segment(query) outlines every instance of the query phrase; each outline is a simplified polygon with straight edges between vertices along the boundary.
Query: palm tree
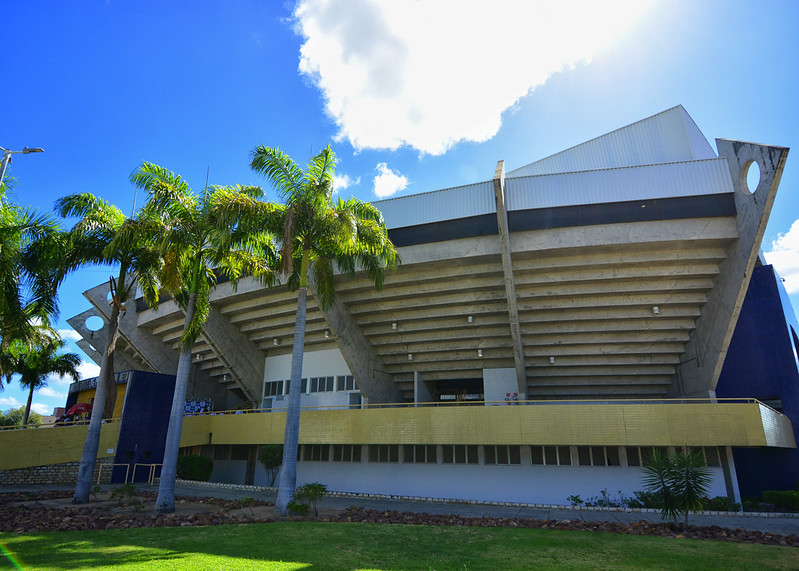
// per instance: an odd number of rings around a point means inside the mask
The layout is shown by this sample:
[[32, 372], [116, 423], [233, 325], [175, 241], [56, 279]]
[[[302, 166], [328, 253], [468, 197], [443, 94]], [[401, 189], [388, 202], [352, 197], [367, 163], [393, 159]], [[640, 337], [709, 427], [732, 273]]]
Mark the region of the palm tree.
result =
[[303, 360], [308, 280], [313, 280], [320, 307], [329, 308], [335, 296], [334, 263], [340, 271], [351, 275], [359, 268], [365, 270], [378, 289], [382, 288], [385, 270], [398, 262], [397, 252], [390, 240], [381, 213], [373, 205], [354, 199], [333, 201], [332, 185], [335, 168], [335, 155], [329, 146], [313, 157], [304, 171], [287, 155], [277, 148], [258, 146], [252, 152], [251, 168], [265, 176], [284, 201], [284, 205], [269, 204], [247, 197], [240, 203], [232, 203], [239, 226], [243, 229], [267, 228], [281, 238], [281, 270], [290, 289], [297, 289], [298, 295], [285, 435], [276, 512], [285, 515], [296, 486], [302, 364]]
[[[48, 316], [57, 314], [57, 288], [59, 281], [57, 274], [63, 242], [55, 222], [48, 216], [39, 214], [34, 210], [21, 208], [10, 203], [6, 197], [6, 185], [0, 186], [0, 352], [6, 352], [14, 340], [36, 341], [36, 322], [47, 321]], [[0, 363], [0, 379], [5, 372]], [[0, 380], [0, 390], [4, 386]]]
[[95, 264], [118, 264], [119, 268], [116, 278], [112, 277], [109, 281], [111, 293], [111, 313], [107, 338], [107, 346], [103, 352], [92, 413], [79, 467], [73, 503], [80, 504], [88, 502], [99, 447], [102, 418], [112, 416], [116, 397], [114, 375], [113, 356], [119, 334], [119, 326], [135, 284], [139, 283], [143, 290], [157, 296], [152, 277], [160, 264], [160, 256], [154, 244], [153, 231], [156, 225], [145, 218], [135, 216], [128, 218], [116, 207], [104, 200], [89, 193], [77, 193], [59, 199], [54, 206], [61, 217], [78, 217], [79, 219], [70, 232], [70, 254], [65, 270], [70, 271], [82, 265]]
[[20, 385], [30, 390], [28, 397], [22, 424], [27, 425], [30, 414], [34, 391], [46, 385], [46, 379], [49, 375], [54, 374], [62, 378], [66, 375], [70, 376], [76, 381], [80, 380], [77, 368], [81, 362], [81, 358], [77, 354], [71, 353], [57, 354], [66, 345], [60, 338], [54, 336], [32, 346], [24, 342], [16, 341], [0, 357], [3, 362], [6, 375], [20, 374]]
[[161, 287], [172, 295], [185, 311], [185, 324], [181, 339], [175, 388], [166, 441], [164, 457], [155, 511], [161, 513], [173, 512], [177, 460], [191, 357], [191, 348], [201, 332], [210, 310], [210, 290], [215, 285], [218, 271], [234, 281], [242, 275], [255, 276], [270, 286], [273, 278], [272, 264], [275, 257], [269, 240], [258, 237], [252, 240], [242, 239], [233, 228], [224, 226], [215, 210], [227, 200], [240, 200], [245, 196], [257, 196], [261, 194], [261, 188], [236, 186], [207, 188], [198, 198], [179, 176], [159, 166], [145, 162], [131, 176], [131, 181], [136, 187], [146, 190], [149, 196], [145, 211], [150, 219], [156, 219], [160, 225], [161, 247], [164, 264], [158, 276]]

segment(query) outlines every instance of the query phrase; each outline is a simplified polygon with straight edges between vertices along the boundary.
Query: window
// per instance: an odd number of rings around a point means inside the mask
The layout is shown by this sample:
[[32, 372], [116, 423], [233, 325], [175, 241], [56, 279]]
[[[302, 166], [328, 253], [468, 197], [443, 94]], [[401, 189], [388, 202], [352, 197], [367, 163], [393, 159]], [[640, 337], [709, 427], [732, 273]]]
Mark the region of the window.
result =
[[399, 454], [399, 445], [369, 445], [369, 462], [384, 462], [397, 463]]
[[704, 447], [704, 452], [707, 466], [716, 467], [721, 467], [721, 462], [719, 453], [718, 448], [714, 447]]
[[578, 446], [578, 461], [580, 466], [620, 466], [620, 461], [617, 447], [590, 446]]
[[340, 462], [361, 462], [361, 445], [333, 445], [333, 461]]
[[337, 376], [337, 391], [353, 391], [357, 389], [353, 375], [348, 375], [344, 376]]
[[496, 445], [488, 445], [484, 447], [486, 465], [487, 464], [506, 465], [516, 465], [521, 464], [520, 453], [520, 446]]
[[214, 447], [213, 458], [215, 460], [226, 460], [230, 459], [231, 450], [229, 445], [218, 445]]
[[645, 461], [650, 458], [655, 451], [659, 451], [664, 456], [668, 455], [669, 451], [668, 447], [631, 447], [626, 447], [627, 455], [627, 462], [628, 466], [635, 467], [642, 466]]
[[317, 392], [332, 392], [334, 384], [334, 378], [331, 376], [327, 377], [316, 377], [310, 378], [310, 383], [309, 387], [308, 392], [312, 393]]
[[[267, 397], [279, 395], [283, 395], [283, 381], [272, 381], [265, 383], [264, 392], [264, 396]], [[285, 382], [288, 383], [288, 381]]]
[[249, 445], [231, 445], [231, 460], [248, 460], [249, 456]]
[[403, 461], [406, 463], [437, 463], [437, 445], [404, 445], [403, 456]]
[[531, 446], [531, 459], [533, 465], [564, 466], [572, 466], [570, 446]]
[[302, 445], [302, 459], [305, 461], [328, 461], [329, 457], [329, 445], [325, 444], [314, 444], [310, 445]]
[[443, 459], [442, 457], [443, 463], [454, 464], [478, 464], [478, 449], [477, 445], [443, 445], [442, 447]]

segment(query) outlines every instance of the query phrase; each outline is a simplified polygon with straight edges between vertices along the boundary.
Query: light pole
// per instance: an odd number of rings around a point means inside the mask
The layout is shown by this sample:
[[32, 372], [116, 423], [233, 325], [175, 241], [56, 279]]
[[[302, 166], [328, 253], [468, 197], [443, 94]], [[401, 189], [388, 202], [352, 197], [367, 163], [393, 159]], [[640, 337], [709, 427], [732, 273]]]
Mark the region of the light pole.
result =
[[0, 164], [0, 185], [2, 185], [7, 166], [11, 161], [11, 154], [24, 154], [45, 152], [42, 148], [32, 148], [24, 147], [22, 151], [13, 151], [0, 147], [0, 151], [2, 151], [2, 161]]

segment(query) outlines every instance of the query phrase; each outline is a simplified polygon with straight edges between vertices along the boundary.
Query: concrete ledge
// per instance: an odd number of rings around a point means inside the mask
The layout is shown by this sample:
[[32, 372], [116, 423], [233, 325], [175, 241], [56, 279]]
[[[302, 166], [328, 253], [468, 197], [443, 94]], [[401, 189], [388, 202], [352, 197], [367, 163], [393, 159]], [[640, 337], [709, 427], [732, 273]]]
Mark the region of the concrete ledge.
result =
[[[509, 502], [498, 502], [449, 498], [440, 498], [362, 493], [350, 492], [328, 491], [327, 495], [332, 497], [366, 499], [423, 502], [441, 504], [458, 504], [543, 509], [555, 509], [579, 511], [620, 512], [633, 513], [660, 513], [660, 510], [648, 508], [632, 508], [564, 505]], [[182, 480], [176, 480], [176, 484], [199, 487], [240, 490], [244, 491], [267, 492], [277, 493], [278, 488], [271, 487]], [[717, 515], [735, 517], [793, 518], [799, 519], [799, 513], [747, 512], [702, 511], [691, 513], [699, 515]]]

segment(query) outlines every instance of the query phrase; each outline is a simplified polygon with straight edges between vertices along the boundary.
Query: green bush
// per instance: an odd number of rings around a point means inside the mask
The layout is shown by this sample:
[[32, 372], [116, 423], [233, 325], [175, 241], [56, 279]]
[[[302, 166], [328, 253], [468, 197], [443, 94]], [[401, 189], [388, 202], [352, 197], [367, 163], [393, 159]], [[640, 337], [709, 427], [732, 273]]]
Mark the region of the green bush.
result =
[[300, 516], [304, 517], [308, 515], [310, 508], [309, 504], [300, 502], [294, 499], [292, 499], [287, 505], [288, 512], [293, 515]]
[[179, 455], [177, 461], [177, 476], [179, 479], [199, 481], [208, 481], [213, 470], [213, 460], [208, 457], [196, 455]]
[[260, 445], [258, 449], [258, 457], [266, 472], [267, 486], [274, 487], [276, 477], [282, 463], [283, 449], [283, 445], [279, 444], [267, 444], [265, 445]]
[[656, 449], [642, 464], [643, 475], [642, 480], [646, 491], [654, 494], [660, 505], [661, 516], [665, 519], [684, 517], [681, 528], [686, 529], [688, 524], [688, 514], [692, 511], [700, 511], [704, 509], [704, 502], [712, 480], [710, 470], [706, 467], [703, 456], [699, 453], [684, 449], [672, 455], [662, 453]]
[[784, 491], [763, 491], [763, 500], [768, 503], [773, 504], [778, 511], [799, 511], [799, 491], [789, 490]]
[[298, 505], [306, 505], [305, 513], [309, 512], [309, 508], [313, 508], [314, 514], [318, 516], [317, 503], [327, 492], [327, 486], [318, 482], [314, 482], [298, 487], [295, 491], [293, 499], [288, 505], [289, 512], [295, 513], [290, 506], [293, 501]]
[[735, 502], [727, 496], [716, 496], [716, 497], [704, 499], [704, 509], [711, 511], [740, 511], [741, 507], [740, 503]]

